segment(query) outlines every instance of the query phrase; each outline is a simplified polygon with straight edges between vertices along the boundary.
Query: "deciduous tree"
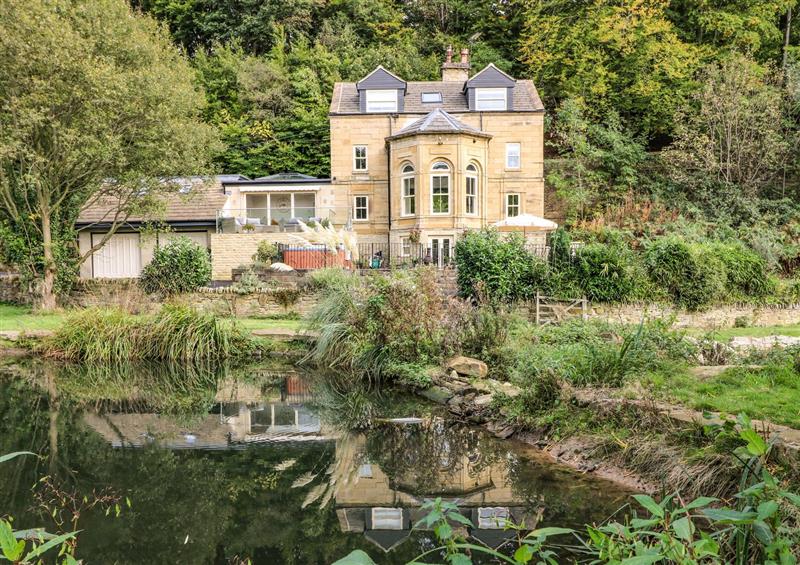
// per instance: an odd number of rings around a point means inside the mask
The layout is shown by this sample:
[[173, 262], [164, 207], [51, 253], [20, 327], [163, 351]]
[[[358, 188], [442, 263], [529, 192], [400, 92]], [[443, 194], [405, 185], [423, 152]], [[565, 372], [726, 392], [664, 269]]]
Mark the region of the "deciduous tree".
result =
[[[54, 288], [58, 276], [89, 256], [75, 257], [72, 227], [82, 208], [99, 200], [112, 203], [114, 212], [108, 217], [112, 233], [132, 212], [140, 212], [158, 191], [170, 189], [163, 179], [203, 171], [216, 139], [212, 129], [199, 121], [204, 95], [192, 85], [192, 69], [153, 19], [133, 14], [125, 0], [0, 0], [0, 215], [0, 222], [4, 226], [3, 251], [12, 250], [14, 263], [39, 282], [41, 307], [55, 308]], [[59, 251], [71, 247], [74, 254]]]

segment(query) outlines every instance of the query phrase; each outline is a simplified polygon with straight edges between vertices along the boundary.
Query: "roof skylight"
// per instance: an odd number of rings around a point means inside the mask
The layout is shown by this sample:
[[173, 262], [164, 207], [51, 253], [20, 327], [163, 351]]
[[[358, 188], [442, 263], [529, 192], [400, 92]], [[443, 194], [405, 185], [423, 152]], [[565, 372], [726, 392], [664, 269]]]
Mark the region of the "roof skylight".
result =
[[441, 92], [435, 91], [437, 92], [423, 92], [421, 95], [421, 99], [422, 103], [442, 103], [442, 96]]

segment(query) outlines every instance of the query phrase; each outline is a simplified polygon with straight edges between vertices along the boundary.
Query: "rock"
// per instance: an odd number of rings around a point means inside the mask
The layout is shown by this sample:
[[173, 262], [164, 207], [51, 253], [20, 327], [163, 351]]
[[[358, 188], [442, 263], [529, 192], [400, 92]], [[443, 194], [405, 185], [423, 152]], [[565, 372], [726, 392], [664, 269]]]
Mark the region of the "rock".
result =
[[485, 378], [488, 373], [488, 368], [486, 364], [480, 360], [464, 356], [457, 356], [450, 360], [447, 365], [447, 368], [455, 371], [460, 375], [464, 375], [472, 377]]
[[439, 386], [433, 386], [419, 393], [426, 398], [435, 402], [442, 405], [447, 404], [448, 400], [453, 396], [452, 392], [446, 388]]
[[441, 381], [442, 386], [450, 390], [456, 394], [464, 394], [470, 392], [474, 390], [472, 386], [468, 384], [458, 381], [447, 380], [442, 382]]
[[480, 396], [479, 396], [474, 399], [474, 406], [481, 408], [488, 407], [491, 403], [493, 399], [493, 394], [485, 394]]

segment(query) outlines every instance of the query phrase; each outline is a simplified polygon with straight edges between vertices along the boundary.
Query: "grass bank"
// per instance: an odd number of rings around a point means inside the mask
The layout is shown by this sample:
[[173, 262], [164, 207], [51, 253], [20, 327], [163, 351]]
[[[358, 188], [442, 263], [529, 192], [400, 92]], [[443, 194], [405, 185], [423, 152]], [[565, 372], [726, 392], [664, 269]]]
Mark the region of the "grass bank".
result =
[[[34, 312], [30, 307], [0, 303], [0, 331], [17, 331], [22, 332], [40, 330], [55, 331], [62, 327], [66, 320], [71, 316], [80, 312], [82, 310], [66, 310], [43, 313]], [[269, 329], [277, 329], [296, 330], [302, 327], [303, 320], [283, 317], [254, 317], [250, 318], [236, 318], [242, 327], [248, 330]], [[132, 320], [144, 317], [131, 315]]]

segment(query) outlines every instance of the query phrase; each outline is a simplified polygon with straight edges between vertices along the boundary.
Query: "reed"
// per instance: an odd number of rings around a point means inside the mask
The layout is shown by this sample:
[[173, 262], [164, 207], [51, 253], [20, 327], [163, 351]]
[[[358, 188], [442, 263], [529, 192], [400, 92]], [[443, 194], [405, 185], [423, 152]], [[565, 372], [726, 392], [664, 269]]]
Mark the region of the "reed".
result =
[[165, 305], [156, 316], [134, 316], [119, 310], [107, 309], [91, 309], [80, 312], [70, 317], [54, 336], [45, 340], [39, 350], [47, 356], [89, 363], [108, 363], [132, 360], [146, 360], [202, 363], [241, 357], [255, 352], [257, 348], [255, 340], [233, 320], [199, 312], [186, 306]]

